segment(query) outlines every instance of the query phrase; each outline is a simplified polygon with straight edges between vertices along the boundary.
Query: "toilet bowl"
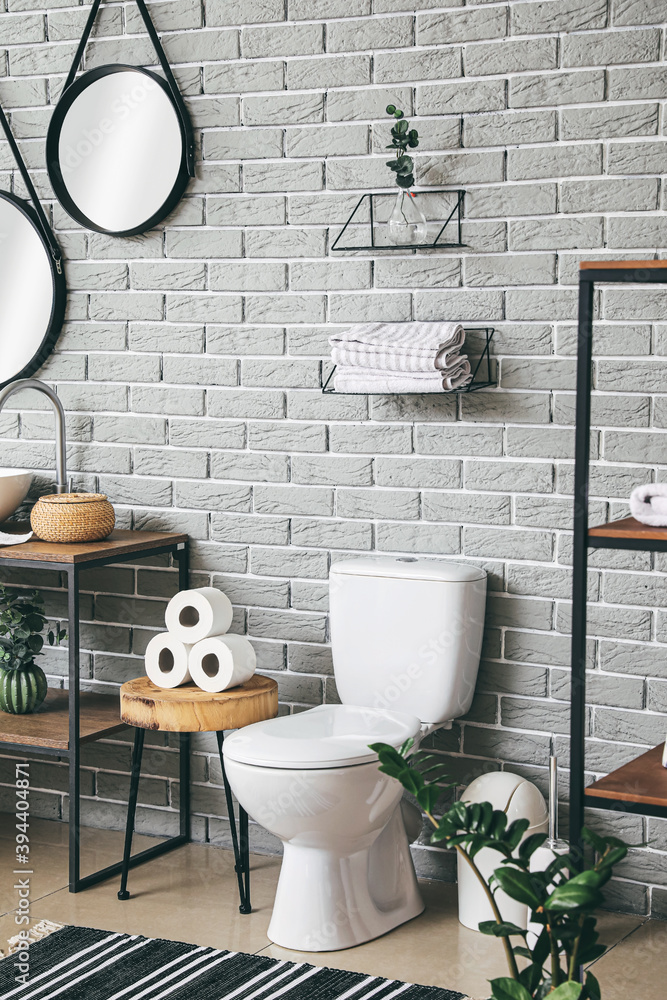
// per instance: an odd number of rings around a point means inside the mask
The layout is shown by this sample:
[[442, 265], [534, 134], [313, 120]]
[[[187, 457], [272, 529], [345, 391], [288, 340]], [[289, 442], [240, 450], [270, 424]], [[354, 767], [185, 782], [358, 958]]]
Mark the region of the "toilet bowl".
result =
[[368, 750], [368, 742], [381, 741], [399, 745], [420, 732], [418, 718], [345, 706], [321, 706], [301, 714], [272, 720], [276, 725], [258, 732], [255, 726], [240, 731], [224, 757], [228, 779], [249, 814], [283, 841], [285, 851], [268, 937], [273, 941], [294, 950], [323, 951], [347, 948], [380, 935], [423, 911], [400, 808], [402, 789], [398, 782], [378, 770], [376, 755]]
[[298, 951], [326, 951], [347, 948], [368, 941], [419, 915], [424, 909], [411, 858], [400, 783], [379, 771], [377, 756], [368, 745], [381, 742], [399, 748], [408, 738], [418, 742], [423, 732], [446, 726], [469, 709], [475, 687], [483, 629], [486, 577], [479, 568], [439, 561], [370, 557], [333, 564], [330, 575], [330, 609], [334, 671], [343, 704], [322, 706], [252, 725], [230, 735], [224, 742], [225, 768], [233, 791], [250, 816], [283, 841], [284, 855], [268, 937], [275, 943]]

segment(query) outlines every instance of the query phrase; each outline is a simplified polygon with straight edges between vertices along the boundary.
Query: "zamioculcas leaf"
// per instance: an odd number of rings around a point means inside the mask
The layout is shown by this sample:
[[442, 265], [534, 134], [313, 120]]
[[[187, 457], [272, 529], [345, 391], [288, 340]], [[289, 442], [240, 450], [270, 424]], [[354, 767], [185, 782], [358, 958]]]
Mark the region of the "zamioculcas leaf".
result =
[[[520, 981], [528, 990], [532, 995], [542, 979], [542, 966], [536, 964], [532, 964], [520, 971]], [[514, 948], [515, 955], [516, 955], [528, 950], [524, 949]], [[529, 951], [526, 957], [530, 958]]]
[[597, 889], [584, 885], [567, 882], [557, 887], [544, 904], [545, 909], [550, 911], [563, 912], [578, 909], [582, 907], [590, 908], [600, 905], [603, 900], [602, 894]]
[[581, 834], [583, 840], [588, 843], [597, 851], [601, 854], [606, 850], [606, 843], [604, 839], [591, 830], [583, 826]]
[[580, 983], [571, 981], [560, 984], [555, 990], [548, 994], [550, 1000], [578, 1000], [581, 996], [583, 987]]
[[610, 867], [616, 864], [627, 856], [628, 850], [624, 845], [623, 847], [616, 847], [611, 849], [602, 860], [604, 867]]
[[482, 817], [482, 812], [480, 803], [473, 803], [470, 807], [470, 830], [475, 832], [478, 828]]
[[547, 833], [537, 833], [526, 838], [519, 846], [519, 858], [522, 863], [527, 866], [531, 857], [540, 846], [544, 843], [547, 838]]
[[603, 955], [604, 955], [607, 950], [606, 946], [601, 944], [598, 944], [585, 948], [580, 947], [578, 955], [582, 965], [595, 961]]
[[505, 840], [511, 852], [515, 850], [529, 826], [531, 822], [527, 819], [518, 819], [511, 823], [506, 832], [505, 836]]
[[522, 984], [515, 980], [508, 977], [502, 977], [490, 981], [494, 1000], [532, 1000], [529, 992]]
[[501, 837], [507, 827], [507, 814], [502, 810], [494, 810], [492, 816], [490, 834], [496, 837]]
[[534, 889], [529, 874], [510, 867], [502, 867], [495, 870], [493, 878], [509, 896], [519, 902], [526, 904], [532, 908], [536, 908], [541, 905], [541, 901]]
[[527, 932], [515, 924], [510, 922], [504, 922], [499, 924], [495, 921], [484, 921], [479, 924], [479, 931], [488, 935], [499, 937], [508, 937], [512, 935], [517, 935], [525, 937]]
[[546, 884], [549, 884], [556, 875], [561, 871], [566, 869], [570, 871], [574, 871], [574, 868], [568, 855], [558, 855], [549, 865], [545, 871], [546, 879]]
[[601, 1000], [601, 993], [599, 984], [593, 973], [587, 971], [585, 979], [585, 984], [586, 992], [591, 1000]]

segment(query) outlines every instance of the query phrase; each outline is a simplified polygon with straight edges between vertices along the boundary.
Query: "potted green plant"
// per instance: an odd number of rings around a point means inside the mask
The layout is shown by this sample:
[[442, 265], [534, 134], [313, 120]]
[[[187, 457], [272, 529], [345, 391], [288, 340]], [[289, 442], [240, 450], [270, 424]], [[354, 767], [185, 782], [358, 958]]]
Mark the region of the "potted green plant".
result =
[[392, 242], [402, 245], [425, 242], [427, 235], [427, 225], [425, 217], [416, 203], [414, 194], [411, 189], [414, 184], [414, 161], [406, 150], [416, 148], [419, 144], [419, 137], [417, 129], [411, 128], [402, 110], [391, 104], [386, 107], [386, 112], [394, 118], [395, 122], [391, 130], [391, 142], [386, 148], [395, 151], [395, 157], [386, 162], [390, 169], [395, 175], [395, 181], [399, 188], [393, 210], [389, 220], [389, 234]]
[[[583, 983], [579, 981], [581, 968], [603, 955], [607, 948], [598, 942], [595, 911], [603, 901], [601, 889], [611, 877], [614, 866], [626, 856], [628, 848], [622, 841], [584, 829], [583, 836], [598, 854], [595, 864], [583, 871], [572, 851], [558, 856], [544, 871], [530, 871], [530, 858], [548, 837], [542, 833], [522, 839], [530, 821], [520, 819], [507, 826], [507, 815], [487, 802], [470, 804], [456, 802], [438, 819], [434, 813], [444, 789], [455, 785], [447, 781], [446, 766], [437, 755], [409, 754], [414, 742], [410, 739], [398, 750], [384, 743], [371, 745], [380, 758], [380, 770], [397, 779], [415, 797], [434, 829], [430, 841], [458, 852], [470, 866], [486, 892], [495, 919], [479, 924], [480, 932], [502, 939], [510, 975], [491, 980], [492, 999], [500, 1000], [601, 1000], [600, 984], [589, 970]], [[500, 888], [511, 898], [530, 906], [532, 923], [542, 927], [535, 942], [529, 948], [526, 930], [504, 920], [495, 899], [495, 891]], [[497, 851], [502, 859], [488, 882], [475, 865], [475, 855], [484, 847]]]
[[[47, 691], [47, 681], [43, 670], [35, 663], [35, 658], [41, 654], [44, 643], [43, 632], [47, 624], [43, 598], [37, 590], [29, 591], [15, 590], [0, 584], [0, 710], [14, 714], [34, 713], [44, 701]], [[66, 636], [66, 630], [48, 630], [49, 645], [59, 644]]]

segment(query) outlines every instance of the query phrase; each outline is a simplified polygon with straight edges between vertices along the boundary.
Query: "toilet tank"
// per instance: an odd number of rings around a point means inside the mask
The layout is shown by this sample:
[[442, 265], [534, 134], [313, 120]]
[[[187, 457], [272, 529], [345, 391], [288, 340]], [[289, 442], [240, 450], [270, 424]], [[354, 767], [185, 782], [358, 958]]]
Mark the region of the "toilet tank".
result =
[[343, 703], [414, 714], [424, 723], [443, 723], [465, 714], [471, 705], [476, 683], [483, 633], [487, 574], [477, 567], [439, 560], [376, 556], [343, 561], [333, 564], [330, 571], [330, 616], [333, 663], [338, 692]]

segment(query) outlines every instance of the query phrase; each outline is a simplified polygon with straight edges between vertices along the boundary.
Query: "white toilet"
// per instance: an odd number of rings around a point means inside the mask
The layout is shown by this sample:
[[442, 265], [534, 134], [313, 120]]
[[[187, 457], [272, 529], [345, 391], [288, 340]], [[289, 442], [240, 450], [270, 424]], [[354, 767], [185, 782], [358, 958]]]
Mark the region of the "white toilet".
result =
[[224, 742], [225, 768], [234, 793], [250, 815], [284, 843], [284, 855], [268, 937], [275, 943], [296, 951], [326, 951], [346, 948], [371, 940], [421, 913], [424, 908], [418, 889], [401, 806], [402, 788], [396, 780], [381, 773], [369, 743], [384, 742], [399, 748], [404, 741], [445, 726], [468, 711], [474, 694], [482, 639], [487, 575], [476, 567], [442, 561], [400, 557], [367, 557], [335, 563], [330, 570], [330, 619], [334, 671], [342, 705], [327, 705], [245, 727], [229, 736]]

